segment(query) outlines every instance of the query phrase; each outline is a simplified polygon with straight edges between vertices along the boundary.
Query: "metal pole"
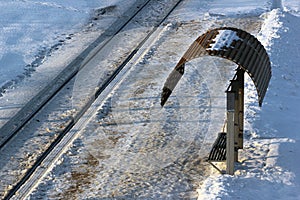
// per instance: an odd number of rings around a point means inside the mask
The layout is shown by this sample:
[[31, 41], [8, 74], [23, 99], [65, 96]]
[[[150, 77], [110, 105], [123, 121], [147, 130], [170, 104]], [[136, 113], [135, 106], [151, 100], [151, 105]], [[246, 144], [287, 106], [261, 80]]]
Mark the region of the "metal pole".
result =
[[235, 162], [239, 161], [238, 160], [238, 156], [239, 142], [239, 120], [238, 122], [239, 116], [239, 81], [236, 79], [231, 81], [231, 88], [230, 92], [234, 93], [234, 100], [235, 100], [233, 104], [234, 108], [234, 151], [235, 149], [234, 158]]
[[244, 69], [243, 71], [240, 67], [237, 72], [238, 88], [239, 86], [238, 91], [238, 111], [237, 109], [238, 115], [238, 119], [237, 117], [238, 123], [238, 147], [239, 149], [243, 149], [243, 139], [244, 121]]
[[226, 151], [226, 173], [232, 175], [234, 174], [234, 170], [235, 154], [235, 144], [234, 139], [235, 141], [234, 134], [235, 130], [234, 132], [235, 126], [234, 128], [235, 109], [235, 92], [232, 92], [228, 91], [227, 94], [227, 124]]
[[234, 159], [236, 163], [238, 160], [238, 151], [239, 149], [243, 149], [243, 139], [244, 119], [244, 72], [241, 68], [237, 68], [237, 72], [234, 80], [231, 80], [231, 88], [230, 92], [232, 92], [235, 94], [234, 111], [235, 109], [234, 116], [234, 136], [235, 154]]

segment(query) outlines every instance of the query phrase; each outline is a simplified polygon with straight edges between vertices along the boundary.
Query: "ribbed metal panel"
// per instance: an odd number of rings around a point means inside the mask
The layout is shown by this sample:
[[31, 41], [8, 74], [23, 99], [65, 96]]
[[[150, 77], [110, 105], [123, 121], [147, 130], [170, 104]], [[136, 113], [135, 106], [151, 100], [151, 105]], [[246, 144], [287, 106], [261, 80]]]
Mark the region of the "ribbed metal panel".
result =
[[228, 27], [219, 28], [210, 30], [196, 39], [178, 63], [171, 74], [169, 76], [164, 86], [164, 91], [169, 91], [162, 94], [162, 98], [161, 105], [163, 106], [165, 102], [171, 94], [171, 93], [183, 74], [184, 70], [179, 68], [184, 68], [184, 63], [201, 56], [206, 55], [216, 56], [228, 59], [238, 64], [240, 68], [247, 72], [252, 79], [256, 87], [258, 94], [259, 105], [261, 105], [267, 89], [271, 76], [271, 68], [269, 58], [265, 49], [261, 43], [252, 35], [240, 29]]

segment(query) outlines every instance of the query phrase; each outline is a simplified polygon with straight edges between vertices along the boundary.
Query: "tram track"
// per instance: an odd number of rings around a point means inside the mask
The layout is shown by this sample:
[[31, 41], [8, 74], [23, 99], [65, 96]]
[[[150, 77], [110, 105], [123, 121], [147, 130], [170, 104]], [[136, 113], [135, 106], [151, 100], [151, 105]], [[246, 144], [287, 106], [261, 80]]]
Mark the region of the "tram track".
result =
[[[49, 169], [53, 163], [53, 160], [57, 159], [74, 138], [77, 132], [86, 122], [87, 118], [81, 118], [85, 115], [92, 115], [101, 101], [107, 96], [115, 85], [120, 82], [128, 69], [123, 68], [128, 64], [141, 48], [149, 39], [155, 33], [157, 29], [173, 11], [182, 0], [178, 0], [171, 3], [165, 3], [165, 8], [164, 15], [154, 22], [150, 30], [143, 39], [139, 42], [137, 46], [133, 47], [128, 55], [123, 59], [121, 63], [108, 78], [98, 86], [94, 93], [76, 113], [53, 142], [49, 146], [36, 160], [17, 183], [14, 183], [13, 187], [5, 194], [4, 199], [9, 199], [11, 198], [18, 199], [26, 197], [38, 183], [38, 181]], [[157, 1], [149, 0], [144, 2], [139, 1], [130, 12], [130, 15], [127, 15], [126, 20], [123, 18], [116, 22], [109, 28], [92, 44], [71, 63], [66, 68], [66, 69], [35, 97], [11, 120], [1, 128], [1, 132], [0, 149], [0, 153], [6, 145], [13, 142], [12, 139], [16, 137], [26, 125], [33, 119], [35, 115], [43, 110], [47, 105], [71, 80], [75, 78], [79, 71], [83, 70], [85, 66], [89, 63], [104, 49], [108, 46], [109, 42], [114, 40], [115, 36], [132, 23], [134, 23], [139, 13], [146, 12], [147, 6]], [[73, 132], [73, 134], [68, 133]]]
[[71, 79], [77, 75], [79, 71], [83, 69], [86, 64], [103, 48], [112, 40], [114, 35], [118, 34], [137, 14], [140, 11], [152, 0], [148, 0], [146, 1], [137, 1], [134, 7], [130, 8], [127, 12], [123, 13], [125, 17], [115, 22], [90, 45], [78, 56], [56, 77], [42, 90], [34, 97], [13, 117], [6, 123], [1, 127], [0, 132], [0, 149], [20, 130], [21, 130], [24, 125], [40, 110], [51, 100]]

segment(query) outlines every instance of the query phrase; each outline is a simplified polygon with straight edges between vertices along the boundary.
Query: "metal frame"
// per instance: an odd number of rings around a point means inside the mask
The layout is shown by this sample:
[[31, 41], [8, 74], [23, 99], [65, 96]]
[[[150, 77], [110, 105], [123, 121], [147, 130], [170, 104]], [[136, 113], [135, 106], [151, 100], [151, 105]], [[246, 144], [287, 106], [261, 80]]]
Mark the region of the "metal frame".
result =
[[234, 172], [234, 162], [238, 162], [238, 150], [243, 148], [243, 140], [244, 118], [244, 71], [239, 67], [235, 76], [231, 83], [226, 92], [227, 96], [227, 126], [226, 159], [226, 173], [232, 175]]

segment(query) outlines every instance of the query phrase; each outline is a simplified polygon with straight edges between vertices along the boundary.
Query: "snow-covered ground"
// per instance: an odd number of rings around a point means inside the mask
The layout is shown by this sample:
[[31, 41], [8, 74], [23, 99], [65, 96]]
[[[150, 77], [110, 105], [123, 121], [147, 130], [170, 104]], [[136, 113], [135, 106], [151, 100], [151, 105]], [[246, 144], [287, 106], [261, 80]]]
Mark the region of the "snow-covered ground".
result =
[[[20, 75], [30, 75], [24, 73], [26, 69], [30, 71], [29, 67], [37, 67], [36, 65], [43, 63], [43, 58], [49, 55], [51, 48], [59, 48], [66, 40], [70, 40], [74, 34], [90, 25], [93, 16], [98, 8], [104, 8], [118, 3], [118, 1], [81, 0], [75, 1], [58, 1], [54, 0], [42, 1], [17, 0], [15, 1], [1, 1], [0, 5], [1, 13], [0, 24], [1, 28], [0, 35], [0, 87], [8, 87], [11, 80], [18, 82], [23, 77]], [[36, 60], [37, 56], [42, 60]]]
[[282, 4], [275, 1], [277, 5], [283, 6], [265, 13], [261, 17], [265, 20], [260, 32], [257, 37], [265, 46], [269, 53], [272, 64], [272, 79], [262, 109], [257, 106], [254, 89], [249, 78], [246, 84], [246, 103], [245, 107], [246, 115], [245, 119], [246, 129], [245, 131], [246, 137], [245, 149], [241, 151], [240, 161], [236, 166], [236, 171], [234, 176], [222, 175], [214, 172], [204, 181], [199, 190], [199, 199], [287, 199], [297, 200], [300, 199], [300, 172], [299, 167], [300, 161], [299, 156], [300, 150], [299, 146], [300, 138], [299, 136], [300, 92], [299, 88], [300, 84], [300, 43], [298, 37], [300, 33], [299, 1], [283, 1]]
[[75, 2], [71, 1], [29, 1], [2, 1], [0, 4], [1, 9], [0, 54], [0, 127], [28, 102], [28, 101], [40, 91], [52, 80], [77, 56], [127, 10], [134, 2], [133, 0], [123, 1], [119, 0], [107, 1], [97, 0], [93, 1], [81, 0]]
[[[121, 195], [128, 199], [139, 194], [141, 198], [152, 197], [158, 199], [186, 198], [213, 199], [300, 199], [300, 161], [298, 156], [300, 152], [298, 129], [300, 125], [299, 115], [300, 85], [300, 46], [298, 37], [300, 33], [300, 4], [298, 0], [246, 0], [212, 0], [185, 0], [168, 19], [168, 23], [158, 29], [157, 37], [145, 50], [144, 57], [133, 64], [134, 68], [125, 81], [125, 85], [119, 87], [106, 106], [112, 110], [100, 109], [95, 121], [88, 126], [84, 135], [79, 138], [33, 194], [31, 198], [87, 197], [104, 197]], [[1, 10], [0, 55], [0, 83], [2, 96], [0, 111], [19, 105], [19, 99], [14, 98], [19, 89], [32, 84], [33, 80], [41, 75], [47, 80], [54, 76], [50, 71], [60, 71], [60, 67], [67, 63], [62, 58], [66, 57], [70, 60], [93, 40], [123, 9], [134, 1], [44, 1], [1, 1], [0, 6]], [[221, 175], [212, 168], [204, 169], [198, 165], [209, 149], [200, 147], [206, 143], [210, 144], [223, 123], [223, 118], [224, 105], [218, 100], [223, 89], [215, 85], [226, 84], [231, 74], [225, 69], [211, 79], [213, 72], [203, 66], [201, 69], [196, 67], [203, 61], [211, 66], [223, 64], [231, 69], [235, 69], [230, 64], [219, 59], [213, 60], [191, 62], [191, 69], [200, 79], [185, 74], [185, 79], [169, 103], [168, 109], [161, 111], [156, 106], [161, 86], [156, 81], [164, 79], [191, 43], [202, 33], [208, 29], [216, 26], [233, 26], [247, 30], [256, 36], [268, 50], [272, 64], [272, 79], [262, 107], [258, 107], [256, 91], [250, 79], [246, 80], [245, 131], [245, 149], [240, 151], [240, 159], [234, 176]], [[107, 7], [113, 14], [109, 18], [104, 16], [93, 30], [95, 10]], [[164, 137], [155, 131], [160, 129], [162, 124], [169, 138], [174, 128], [179, 135], [170, 141], [163, 141]], [[189, 107], [190, 103], [200, 104], [202, 115], [197, 112], [199, 108]], [[110, 126], [111, 111], [118, 127]], [[204, 99], [200, 101], [190, 96], [191, 92]], [[212, 135], [204, 137], [199, 134], [205, 130]], [[201, 123], [202, 130], [192, 130]], [[139, 34], [137, 30], [123, 34]], [[210, 102], [207, 98], [206, 90], [210, 91]], [[168, 117], [168, 122], [163, 122], [161, 117]], [[159, 148], [162, 141], [167, 145]], [[188, 134], [194, 141], [184, 137]], [[133, 97], [131, 88], [135, 88]], [[142, 135], [134, 134], [145, 131]], [[132, 134], [129, 138], [125, 132]], [[189, 146], [181, 146], [181, 142]], [[181, 109], [175, 108], [180, 104]], [[189, 97], [188, 102], [183, 101]], [[153, 135], [161, 140], [156, 140]], [[175, 111], [171, 109], [173, 104]]]

